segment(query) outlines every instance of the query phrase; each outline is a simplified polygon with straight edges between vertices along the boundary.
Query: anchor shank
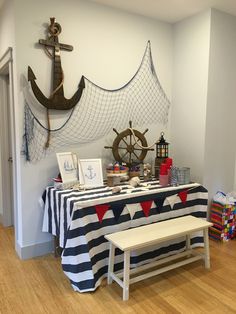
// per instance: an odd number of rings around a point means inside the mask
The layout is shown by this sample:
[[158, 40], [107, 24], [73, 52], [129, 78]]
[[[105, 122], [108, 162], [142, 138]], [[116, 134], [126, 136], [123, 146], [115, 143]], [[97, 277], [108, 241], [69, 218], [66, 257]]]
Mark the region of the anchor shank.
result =
[[[61, 64], [60, 52], [58, 48], [58, 51], [56, 46], [54, 53], [53, 71], [53, 90], [55, 90], [61, 83], [63, 78], [63, 74]], [[54, 95], [59, 95], [64, 97], [64, 95], [63, 84], [57, 91]]]

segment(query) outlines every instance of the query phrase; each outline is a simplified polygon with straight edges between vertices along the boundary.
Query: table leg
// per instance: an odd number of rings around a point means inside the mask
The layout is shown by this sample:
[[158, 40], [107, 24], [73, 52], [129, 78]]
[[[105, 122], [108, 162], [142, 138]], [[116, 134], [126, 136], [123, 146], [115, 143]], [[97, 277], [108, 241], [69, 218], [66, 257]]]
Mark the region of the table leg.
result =
[[108, 284], [111, 284], [112, 282], [112, 276], [111, 278], [110, 274], [113, 273], [114, 269], [114, 262], [115, 250], [115, 246], [111, 243], [110, 242], [109, 258], [108, 271], [108, 275], [107, 280]]
[[125, 301], [129, 299], [129, 286], [130, 268], [130, 251], [125, 251], [124, 254], [124, 270], [123, 287], [123, 301]]
[[54, 257], [61, 257], [62, 253], [62, 250], [64, 250], [60, 247], [59, 242], [59, 237], [55, 236], [54, 237]]
[[210, 259], [209, 244], [208, 229], [209, 228], [207, 228], [203, 230], [204, 238], [204, 243], [205, 259], [205, 268], [209, 269], [210, 267]]

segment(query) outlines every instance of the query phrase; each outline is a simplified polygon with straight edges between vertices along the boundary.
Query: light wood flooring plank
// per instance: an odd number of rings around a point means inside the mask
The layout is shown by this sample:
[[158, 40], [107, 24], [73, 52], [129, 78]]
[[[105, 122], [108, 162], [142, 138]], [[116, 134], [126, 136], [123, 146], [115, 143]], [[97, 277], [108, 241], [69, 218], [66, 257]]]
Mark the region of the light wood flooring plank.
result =
[[135, 313], [141, 314], [150, 313], [215, 313], [236, 313], [236, 240], [232, 240], [226, 243], [220, 243], [210, 240], [211, 270], [205, 270], [203, 260], [137, 283], [130, 286], [130, 299], [126, 302], [122, 302], [122, 290], [117, 284], [107, 285], [106, 280], [103, 281], [101, 286], [94, 292], [81, 294], [73, 291], [68, 280], [61, 269], [60, 258], [55, 259], [53, 255], [49, 255], [25, 261], [21, 261], [17, 256], [14, 249], [14, 233], [12, 228], [4, 228], [0, 225], [0, 314], [21, 313], [27, 314], [56, 313], [100, 314]]

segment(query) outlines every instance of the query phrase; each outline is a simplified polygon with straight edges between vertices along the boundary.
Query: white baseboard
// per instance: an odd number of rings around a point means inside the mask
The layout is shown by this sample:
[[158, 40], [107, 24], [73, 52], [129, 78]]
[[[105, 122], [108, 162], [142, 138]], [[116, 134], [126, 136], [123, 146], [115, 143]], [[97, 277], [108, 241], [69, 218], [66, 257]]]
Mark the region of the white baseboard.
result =
[[15, 248], [17, 253], [20, 258], [24, 260], [44, 255], [51, 253], [53, 253], [54, 249], [54, 245], [53, 241], [49, 241], [47, 242], [39, 243], [32, 245], [21, 247], [17, 241]]

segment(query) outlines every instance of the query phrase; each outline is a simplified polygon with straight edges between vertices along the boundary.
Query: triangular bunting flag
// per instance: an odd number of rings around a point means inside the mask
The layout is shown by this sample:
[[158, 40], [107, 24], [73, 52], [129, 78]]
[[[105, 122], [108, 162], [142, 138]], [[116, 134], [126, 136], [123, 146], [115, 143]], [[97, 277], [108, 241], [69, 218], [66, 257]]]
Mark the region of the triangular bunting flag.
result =
[[105, 214], [109, 208], [111, 206], [108, 204], [102, 204], [100, 205], [95, 205], [96, 212], [100, 223], [101, 223]]
[[163, 206], [165, 199], [165, 197], [162, 197], [158, 198], [154, 199], [154, 200], [156, 207], [157, 211], [160, 212]]
[[116, 221], [118, 221], [125, 206], [125, 204], [121, 204], [117, 203], [116, 204], [112, 204], [111, 207], [112, 210]]
[[140, 202], [140, 204], [146, 217], [150, 216], [149, 215], [150, 210], [152, 206], [153, 201], [151, 200], [147, 200], [149, 201]]
[[173, 195], [169, 197], [166, 197], [165, 202], [167, 202], [170, 206], [172, 210], [175, 204], [179, 199], [178, 195], [176, 194], [177, 195]]
[[179, 192], [178, 195], [181, 200], [183, 204], [185, 204], [187, 200], [187, 195], [188, 191], [186, 190]]
[[134, 216], [137, 210], [138, 211], [140, 208], [140, 204], [138, 203], [134, 203], [136, 204], [126, 204], [126, 206], [129, 212], [131, 218], [132, 220]]

